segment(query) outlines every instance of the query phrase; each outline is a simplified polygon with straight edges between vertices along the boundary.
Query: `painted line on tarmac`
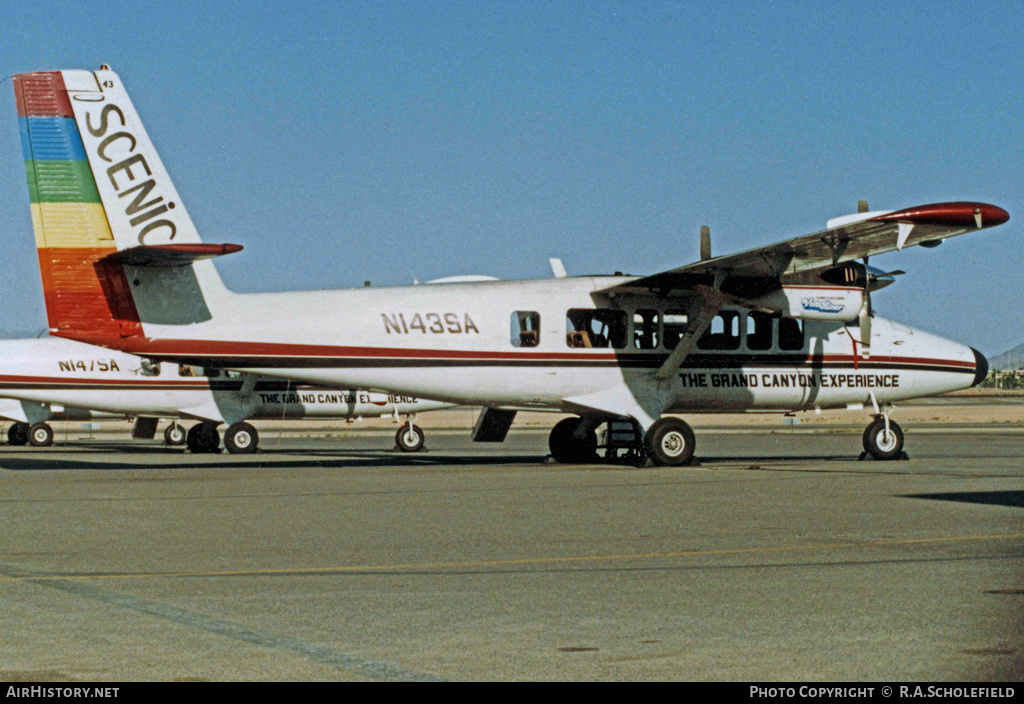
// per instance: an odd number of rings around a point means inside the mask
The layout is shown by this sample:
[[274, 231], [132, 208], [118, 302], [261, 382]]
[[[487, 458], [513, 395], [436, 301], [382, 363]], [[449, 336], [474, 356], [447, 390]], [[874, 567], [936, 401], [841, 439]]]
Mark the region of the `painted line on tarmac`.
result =
[[179, 624], [187, 627], [261, 647], [287, 651], [376, 681], [442, 681], [433, 676], [400, 668], [389, 664], [367, 660], [358, 656], [293, 638], [279, 636], [260, 630], [149, 600], [111, 592], [73, 580], [41, 577], [7, 565], [0, 565], [0, 579], [18, 580], [62, 591], [73, 595], [130, 610]]
[[864, 540], [804, 545], [694, 550], [648, 553], [526, 558], [498, 560], [462, 561], [425, 563], [336, 566], [329, 567], [245, 569], [235, 570], [116, 573], [63, 574], [49, 576], [37, 574], [20, 575], [14, 570], [0, 569], [0, 584], [7, 582], [28, 581], [40, 583], [55, 582], [76, 582], [97, 580], [181, 578], [204, 578], [283, 575], [304, 576], [455, 569], [553, 564], [571, 564], [695, 557], [774, 554], [855, 548], [869, 548], [946, 544], [1017, 539], [1024, 539], [1024, 533], [1007, 534], [884, 540]]

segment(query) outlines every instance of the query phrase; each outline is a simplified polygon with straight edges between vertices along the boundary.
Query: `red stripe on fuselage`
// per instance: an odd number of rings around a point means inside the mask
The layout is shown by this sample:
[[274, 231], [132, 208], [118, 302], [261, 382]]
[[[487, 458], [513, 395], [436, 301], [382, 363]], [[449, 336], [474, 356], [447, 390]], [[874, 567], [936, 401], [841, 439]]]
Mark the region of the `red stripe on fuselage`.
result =
[[[666, 356], [667, 352], [618, 354], [614, 352], [538, 352], [413, 349], [311, 345], [283, 343], [183, 340], [156, 340], [140, 337], [121, 339], [66, 334], [60, 336], [122, 350], [129, 353], [164, 357], [278, 359], [282, 361], [304, 359], [389, 360], [475, 362], [514, 362], [531, 363], [642, 362]], [[756, 360], [737, 359], [738, 363], [753, 365], [775, 365], [790, 366], [797, 364], [840, 364], [869, 363], [873, 366], [896, 365], [925, 365], [949, 367], [970, 372], [975, 368], [975, 362], [935, 358], [873, 355], [868, 361], [851, 354], [810, 355], [794, 360], [792, 355], [756, 355]], [[714, 355], [724, 361], [731, 355], [722, 352], [700, 351], [694, 355]], [[754, 356], [744, 352], [745, 359]]]

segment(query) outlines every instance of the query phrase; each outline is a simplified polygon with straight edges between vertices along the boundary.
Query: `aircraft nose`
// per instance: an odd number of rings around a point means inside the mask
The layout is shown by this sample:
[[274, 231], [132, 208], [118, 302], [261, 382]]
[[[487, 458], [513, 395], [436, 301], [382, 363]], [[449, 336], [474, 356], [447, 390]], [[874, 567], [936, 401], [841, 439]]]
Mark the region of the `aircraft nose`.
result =
[[976, 370], [972, 387], [978, 385], [987, 377], [989, 370], [989, 363], [985, 356], [977, 350], [973, 348], [971, 348], [975, 358]]

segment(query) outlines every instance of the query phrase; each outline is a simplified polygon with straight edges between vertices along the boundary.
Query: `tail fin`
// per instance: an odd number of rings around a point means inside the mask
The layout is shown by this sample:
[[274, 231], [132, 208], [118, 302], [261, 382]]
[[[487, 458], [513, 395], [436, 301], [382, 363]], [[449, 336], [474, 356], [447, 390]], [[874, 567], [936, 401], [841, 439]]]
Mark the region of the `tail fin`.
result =
[[99, 71], [60, 71], [15, 75], [14, 85], [36, 237], [50, 326], [56, 334], [91, 340], [140, 336], [144, 324], [191, 324], [211, 319], [215, 302], [228, 294], [208, 257], [239, 250], [236, 245], [203, 245], [118, 76], [105, 68]]

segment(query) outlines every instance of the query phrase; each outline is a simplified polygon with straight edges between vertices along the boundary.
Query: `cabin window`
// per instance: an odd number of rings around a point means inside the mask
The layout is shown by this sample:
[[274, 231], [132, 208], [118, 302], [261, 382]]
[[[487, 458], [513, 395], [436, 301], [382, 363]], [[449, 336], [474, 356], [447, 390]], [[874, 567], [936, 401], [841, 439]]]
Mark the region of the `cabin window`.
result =
[[539, 313], [530, 311], [516, 311], [511, 314], [511, 344], [515, 347], [535, 347], [539, 345], [540, 337], [540, 318]]
[[141, 365], [140, 372], [142, 376], [153, 377], [160, 376], [161, 368], [159, 362], [154, 363], [147, 359], [141, 359]]
[[179, 364], [178, 371], [180, 377], [193, 377], [201, 375], [201, 370], [197, 374], [197, 368], [190, 365]]
[[712, 320], [711, 324], [697, 342], [698, 348], [705, 350], [734, 350], [739, 348], [740, 340], [739, 311], [722, 311]]
[[788, 351], [801, 350], [804, 348], [805, 339], [804, 322], [800, 320], [788, 318], [781, 318], [779, 321], [779, 349]]
[[651, 309], [636, 310], [633, 316], [633, 336], [634, 344], [637, 349], [656, 349], [659, 344], [659, 316], [658, 311]]
[[567, 346], [574, 348], [622, 348], [626, 346], [627, 336], [627, 316], [625, 311], [608, 309], [570, 309], [567, 313]]
[[758, 311], [751, 311], [746, 317], [746, 346], [748, 350], [757, 351], [769, 350], [772, 346], [773, 330], [773, 315]]
[[679, 341], [687, 331], [688, 325], [688, 316], [684, 311], [678, 310], [669, 310], [665, 312], [663, 320], [663, 332], [664, 348], [671, 350], [678, 346]]

